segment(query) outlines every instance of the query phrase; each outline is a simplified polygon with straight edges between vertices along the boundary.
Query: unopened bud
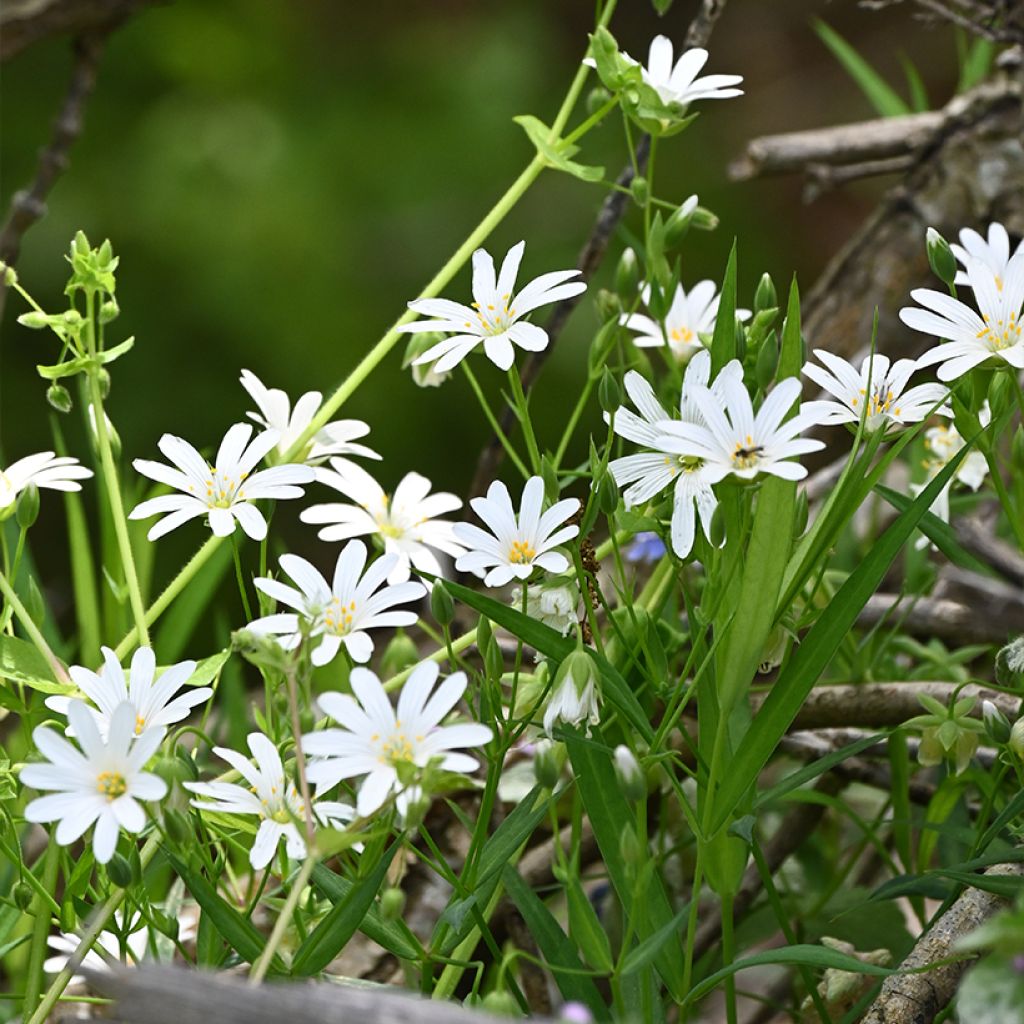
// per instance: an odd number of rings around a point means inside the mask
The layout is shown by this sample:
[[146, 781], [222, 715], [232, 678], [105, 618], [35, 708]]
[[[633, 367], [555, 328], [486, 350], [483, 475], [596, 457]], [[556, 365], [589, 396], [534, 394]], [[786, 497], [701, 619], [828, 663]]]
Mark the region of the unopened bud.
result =
[[617, 380], [609, 369], [605, 366], [598, 388], [598, 394], [600, 406], [605, 412], [612, 413], [622, 405], [622, 392]]
[[549, 790], [554, 790], [558, 784], [566, 758], [566, 752], [563, 744], [545, 738], [536, 742], [533, 762], [534, 774], [538, 782]]
[[697, 206], [691, 218], [690, 225], [697, 230], [712, 231], [718, 227], [719, 219], [713, 212], [708, 209], [701, 206]]
[[50, 406], [59, 412], [64, 413], [70, 412], [73, 406], [72, 399], [68, 390], [63, 386], [55, 382], [50, 385], [46, 392], [46, 399]]
[[404, 630], [399, 629], [387, 645], [382, 656], [381, 665], [381, 672], [387, 676], [392, 676], [414, 665], [420, 660], [418, 648], [415, 643]]
[[2, 271], [4, 285], [10, 287], [18, 284], [18, 276], [14, 268], [0, 261], [0, 271]]
[[638, 176], [634, 177], [630, 185], [630, 190], [632, 197], [637, 205], [641, 207], [645, 207], [649, 199], [650, 193], [649, 183], [645, 177]]
[[643, 855], [640, 843], [636, 834], [631, 826], [625, 825], [621, 832], [619, 845], [621, 858], [627, 865], [635, 867], [639, 865]]
[[589, 91], [586, 100], [586, 107], [588, 115], [595, 115], [602, 107], [606, 105], [611, 97], [607, 89], [601, 86], [596, 86]]
[[381, 895], [380, 900], [380, 909], [381, 917], [386, 921], [394, 921], [400, 919], [405, 906], [406, 898], [404, 892], [398, 887], [387, 887]]
[[759, 312], [778, 306], [777, 292], [771, 277], [766, 271], [761, 277], [756, 289], [754, 303], [755, 312]]
[[949, 286], [954, 283], [957, 270], [956, 260], [948, 243], [940, 233], [930, 226], [926, 233], [926, 246], [929, 265], [938, 278]]
[[614, 756], [616, 775], [624, 796], [631, 802], [638, 803], [646, 799], [647, 793], [646, 779], [635, 756], [627, 746], [620, 744], [614, 749]]
[[1011, 732], [1011, 727], [1007, 718], [991, 700], [984, 700], [982, 704], [983, 719], [988, 735], [995, 744], [1002, 745], [1008, 742]]
[[617, 319], [622, 312], [622, 305], [618, 295], [614, 292], [607, 289], [599, 289], [595, 296], [595, 304], [601, 320], [606, 320]]
[[1014, 369], [1008, 369], [1008, 372], [1002, 372], [994, 375], [989, 385], [988, 394], [988, 399], [992, 417], [997, 418], [1009, 408], [1014, 399], [1014, 392], [1017, 386], [1010, 375], [1020, 372]]
[[432, 617], [444, 628], [450, 626], [455, 616], [454, 602], [451, 595], [442, 582], [438, 582], [431, 588], [430, 597], [430, 605]]
[[13, 888], [13, 896], [15, 904], [21, 912], [26, 912], [29, 910], [33, 900], [34, 894], [32, 887], [27, 883], [23, 881], [19, 881]]
[[40, 501], [38, 487], [33, 483], [29, 483], [18, 497], [16, 508], [16, 519], [19, 527], [24, 530], [29, 529], [35, 523], [39, 513]]
[[698, 202], [697, 195], [691, 195], [682, 205], [670, 214], [665, 224], [665, 244], [670, 247], [678, 246], [685, 236], [691, 224]]
[[49, 326], [50, 320], [46, 313], [39, 311], [32, 311], [17, 316], [17, 323], [30, 329], [43, 329]]
[[99, 384], [102, 398], [106, 399], [109, 395], [111, 383], [111, 379], [109, 371], [105, 367], [101, 366], [97, 371], [97, 377]]
[[111, 298], [101, 304], [99, 312], [99, 319], [101, 324], [106, 324], [111, 322], [119, 316], [120, 312], [118, 304], [115, 299]]
[[640, 272], [639, 263], [635, 252], [632, 247], [627, 247], [620, 256], [615, 275], [615, 289], [619, 295], [625, 299], [632, 300], [636, 293], [639, 286]]
[[490, 1013], [502, 1016], [513, 1017], [522, 1017], [522, 1012], [515, 998], [509, 992], [494, 990], [484, 996], [481, 1002], [481, 1008]]
[[606, 470], [600, 477], [595, 488], [598, 507], [604, 515], [609, 516], [615, 512], [619, 504], [619, 491], [611, 472]]
[[129, 862], [120, 854], [115, 851], [106, 866], [107, 876], [118, 887], [124, 889], [130, 887], [133, 881], [133, 874]]
[[64, 327], [73, 332], [78, 331], [82, 326], [84, 322], [84, 317], [74, 308], [66, 310], [61, 317]]
[[1020, 760], [1024, 761], [1024, 718], [1019, 718], [1011, 728], [1008, 744], [1010, 749]]
[[483, 656], [486, 649], [493, 640], [493, 632], [490, 620], [482, 614], [479, 619], [476, 631], [476, 643], [479, 653]]

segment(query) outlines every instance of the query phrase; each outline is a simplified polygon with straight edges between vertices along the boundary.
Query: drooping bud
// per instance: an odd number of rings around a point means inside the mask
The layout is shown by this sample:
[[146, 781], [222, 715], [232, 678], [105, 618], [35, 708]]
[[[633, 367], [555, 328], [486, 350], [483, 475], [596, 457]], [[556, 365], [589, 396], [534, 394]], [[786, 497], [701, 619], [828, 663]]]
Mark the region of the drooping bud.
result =
[[595, 664], [583, 646], [579, 646], [562, 661], [557, 671], [543, 720], [544, 729], [549, 735], [558, 722], [575, 726], [585, 722], [588, 727], [599, 723], [599, 695]]
[[618, 487], [611, 472], [606, 470], [600, 477], [596, 485], [597, 501], [599, 509], [607, 516], [612, 515], [619, 506], [619, 492]]
[[614, 749], [614, 756], [616, 776], [623, 793], [627, 800], [638, 803], [647, 798], [647, 786], [644, 774], [634, 754], [627, 746], [620, 744]]
[[650, 197], [650, 188], [646, 177], [638, 176], [633, 178], [630, 184], [630, 191], [635, 203], [641, 207], [645, 207]]
[[632, 300], [636, 293], [639, 286], [640, 273], [639, 264], [636, 254], [632, 247], [627, 247], [620, 256], [615, 275], [615, 289], [621, 297]]
[[618, 294], [607, 289], [599, 289], [595, 295], [595, 304], [601, 320], [617, 320], [622, 312], [622, 304]]
[[34, 895], [32, 887], [27, 883], [23, 881], [19, 881], [13, 888], [13, 896], [15, 904], [21, 912], [27, 912], [30, 908]]
[[50, 318], [44, 313], [40, 311], [31, 311], [17, 316], [17, 323], [30, 329], [37, 330], [47, 328], [50, 324]]
[[16, 519], [19, 527], [24, 530], [30, 529], [35, 523], [39, 513], [40, 501], [38, 487], [33, 483], [29, 483], [21, 492], [17, 498], [16, 513]]
[[926, 234], [926, 246], [929, 265], [938, 278], [948, 286], [953, 285], [957, 270], [956, 260], [947, 241], [935, 228], [928, 227]]
[[46, 394], [46, 399], [50, 406], [57, 411], [65, 414], [71, 411], [73, 404], [69, 391], [63, 386], [55, 382], [48, 387]]
[[125, 857], [115, 851], [106, 866], [107, 875], [114, 884], [122, 889], [129, 888], [132, 884], [133, 880], [131, 867]]

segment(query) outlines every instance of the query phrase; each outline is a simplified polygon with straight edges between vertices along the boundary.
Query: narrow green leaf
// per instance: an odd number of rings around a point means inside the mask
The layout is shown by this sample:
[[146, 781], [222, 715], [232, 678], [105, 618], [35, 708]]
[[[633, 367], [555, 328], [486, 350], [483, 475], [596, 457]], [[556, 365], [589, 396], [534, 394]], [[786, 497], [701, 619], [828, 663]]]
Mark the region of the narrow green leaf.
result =
[[[198, 872], [191, 871], [187, 865], [173, 853], [164, 851], [172, 866], [223, 939], [236, 950], [243, 959], [251, 963], [257, 960], [265, 945], [265, 938], [246, 917], [219, 896], [214, 886]], [[275, 956], [274, 965], [279, 972], [284, 970], [279, 958]]]
[[577, 1001], [586, 1005], [598, 1020], [610, 1020], [610, 1013], [592, 978], [586, 975], [559, 971], [559, 966], [574, 971], [585, 971], [585, 966], [580, 960], [573, 945], [546, 906], [523, 879], [514, 866], [506, 864], [502, 873], [502, 880], [509, 897], [515, 903], [553, 976], [561, 994], [566, 1001]]
[[351, 888], [340, 901], [336, 903], [299, 947], [292, 962], [291, 969], [293, 975], [309, 976], [320, 972], [336, 957], [363, 923], [384, 880], [387, 870], [401, 842], [396, 841], [381, 857], [369, 874], [353, 883]]
[[[394, 922], [384, 920], [376, 906], [371, 905], [359, 928], [366, 936], [400, 959], [414, 961], [420, 957], [421, 952]], [[311, 880], [318, 890], [334, 904], [338, 904], [348, 898], [355, 886], [353, 882], [340, 876], [322, 864], [318, 864], [313, 870]]]
[[601, 181], [604, 177], [604, 168], [580, 164], [569, 159], [578, 151], [578, 147], [560, 139], [551, 139], [552, 129], [534, 116], [530, 115], [519, 115], [512, 120], [522, 127], [538, 152], [552, 168], [566, 172], [584, 181], [593, 182]]
[[872, 975], [878, 977], [886, 977], [897, 972], [892, 969], [868, 963], [824, 946], [810, 945], [792, 945], [752, 955], [736, 961], [704, 979], [690, 991], [683, 1002], [684, 1007], [697, 1001], [718, 986], [720, 982], [744, 969], [762, 965], [777, 964], [839, 970], [851, 973]]
[[854, 48], [827, 24], [819, 19], [814, 19], [813, 25], [817, 34], [856, 83], [878, 114], [883, 117], [897, 116], [911, 113], [909, 106], [857, 52]]
[[48, 694], [66, 694], [74, 692], [74, 687], [58, 683], [54, 678], [47, 661], [32, 644], [19, 638], [0, 634], [0, 679], [18, 683]]
[[571, 869], [565, 878], [559, 877], [565, 888], [568, 907], [569, 927], [570, 934], [583, 953], [590, 965], [606, 973], [611, 973], [613, 965], [609, 940], [607, 935], [598, 918], [592, 902], [584, 891], [578, 874]]
[[231, 545], [226, 544], [220, 546], [189, 583], [188, 600], [175, 602], [161, 619], [156, 645], [162, 656], [170, 662], [178, 660], [185, 651], [197, 625], [208, 613], [208, 609], [226, 572], [232, 563]]
[[678, 913], [669, 921], [655, 932], [646, 938], [629, 953], [622, 964], [621, 973], [625, 975], [629, 975], [649, 965], [662, 950], [673, 938], [681, 934], [689, 911], [688, 906]]
[[923, 516], [973, 446], [973, 440], [955, 455], [881, 537], [861, 563], [847, 579], [794, 653], [739, 745], [728, 774], [714, 798], [716, 807], [711, 831], [712, 835], [722, 827], [769, 759], [816, 682], [855, 623], [858, 615]]
[[736, 356], [736, 327], [735, 323], [736, 307], [737, 246], [735, 239], [730, 252], [722, 286], [719, 306], [716, 318], [711, 347], [711, 380], [715, 377], [722, 368]]
[[917, 68], [906, 54], [900, 54], [900, 60], [908, 86], [910, 97], [910, 106], [915, 113], [927, 112], [931, 107], [925, 84]]

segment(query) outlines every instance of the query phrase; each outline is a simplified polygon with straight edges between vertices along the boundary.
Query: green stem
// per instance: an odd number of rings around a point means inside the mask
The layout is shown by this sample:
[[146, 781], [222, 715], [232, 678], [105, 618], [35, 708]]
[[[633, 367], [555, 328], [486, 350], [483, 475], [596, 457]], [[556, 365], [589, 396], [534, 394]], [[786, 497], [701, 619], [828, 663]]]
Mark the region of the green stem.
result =
[[490, 406], [476, 377], [466, 360], [460, 364], [491, 428], [502, 445], [510, 460], [524, 477], [528, 478], [530, 474], [525, 464], [515, 450]]
[[259, 984], [265, 976], [276, 952], [283, 938], [301, 895], [305, 888], [316, 862], [314, 851], [309, 849], [301, 868], [293, 882], [286, 901], [278, 916], [273, 930], [262, 952], [254, 965], [249, 977], [250, 986]]
[[[105, 902], [94, 916], [83, 935], [78, 947], [65, 966], [51, 983], [39, 1005], [25, 1024], [44, 1024], [86, 955], [92, 949], [100, 935], [126, 898], [126, 890], [118, 889]], [[140, 862], [144, 869], [153, 858], [162, 841], [162, 837], [158, 834], [149, 836], [140, 853]]]
[[514, 366], [509, 369], [508, 374], [518, 415], [522, 428], [533, 471], [536, 475], [540, 473], [541, 463], [540, 455], [530, 416], [527, 401], [519, 374]]
[[12, 585], [4, 574], [0, 572], [0, 592], [14, 613], [28, 637], [47, 662], [57, 682], [71, 686], [71, 681], [64, 667], [54, 653], [17, 595]]
[[[23, 1019], [29, 1018], [38, 1003], [43, 979], [43, 968], [51, 920], [49, 907], [47, 901], [37, 894], [34, 901], [33, 911], [34, 919], [25, 986], [25, 994], [22, 1015]], [[41, 882], [47, 892], [55, 892], [59, 860], [59, 847], [51, 836], [44, 853], [43, 872]]]
[[[735, 949], [733, 929], [733, 896], [731, 892], [721, 893], [720, 901], [721, 919], [721, 938], [722, 960], [723, 968], [731, 965], [735, 957]], [[724, 981], [727, 1024], [736, 1024], [737, 1018], [735, 976], [731, 975]]]
[[247, 622], [252, 622], [253, 617], [246, 589], [239, 548], [236, 534], [232, 533], [231, 538], [234, 563], [236, 578]]
[[[476, 642], [476, 627], [454, 639], [451, 643], [451, 653], [460, 654]], [[402, 686], [410, 676], [416, 667], [415, 665], [398, 673], [387, 680], [382, 684], [385, 691], [390, 693]], [[449, 649], [445, 647], [438, 650], [428, 656], [427, 660], [439, 662], [450, 656]]]

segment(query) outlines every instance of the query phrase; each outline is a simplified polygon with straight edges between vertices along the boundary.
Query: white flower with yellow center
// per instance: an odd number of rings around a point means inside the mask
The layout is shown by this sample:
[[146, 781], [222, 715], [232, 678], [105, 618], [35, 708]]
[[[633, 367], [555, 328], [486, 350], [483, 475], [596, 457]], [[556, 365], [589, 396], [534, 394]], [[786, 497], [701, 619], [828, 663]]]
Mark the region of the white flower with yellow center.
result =
[[[279, 434], [275, 452], [279, 458], [285, 457], [311, 423], [322, 403], [322, 394], [317, 391], [305, 392], [292, 407], [287, 393], [280, 389], [266, 387], [258, 377], [247, 369], [243, 369], [239, 381], [255, 402], [260, 412], [247, 412], [248, 417], [263, 428], [276, 430]], [[310, 464], [316, 464], [332, 456], [337, 457], [356, 456], [378, 460], [382, 457], [370, 447], [353, 442], [371, 432], [369, 427], [364, 421], [352, 419], [331, 422], [322, 427], [305, 447], [298, 460]]]
[[496, 277], [493, 257], [483, 249], [475, 250], [472, 259], [473, 272], [472, 285], [474, 300], [471, 307], [446, 299], [434, 298], [420, 299], [409, 303], [409, 309], [433, 319], [407, 323], [398, 329], [406, 333], [435, 332], [452, 335], [414, 358], [413, 365], [434, 363], [434, 369], [440, 373], [450, 370], [482, 342], [486, 356], [501, 369], [508, 370], [514, 362], [514, 344], [532, 353], [545, 349], [550, 338], [544, 328], [521, 319], [538, 308], [579, 294], [587, 288], [584, 282], [571, 280], [582, 272], [576, 269], [548, 273], [534, 279], [515, 294], [514, 287], [525, 245], [521, 241], [508, 251]]
[[[706, 426], [706, 422], [690, 396], [694, 388], [707, 386], [710, 374], [710, 354], [705, 350], [697, 353], [687, 367], [680, 395], [680, 420], [674, 420], [658, 401], [650, 384], [637, 371], [629, 371], [624, 380], [626, 391], [639, 412], [639, 416], [622, 406], [615, 412], [612, 420], [615, 433], [651, 450], [611, 460], [609, 467], [617, 484], [624, 488], [623, 498], [627, 508], [641, 506], [674, 483], [674, 504], [670, 530], [673, 551], [682, 559], [692, 552], [698, 516], [706, 536], [710, 536], [710, 527], [717, 501], [711, 486], [715, 476], [705, 459], [685, 452], [686, 446], [664, 428], [666, 423], [677, 422]], [[717, 376], [711, 391], [720, 401], [725, 380], [730, 377], [742, 381], [742, 369], [738, 361], [733, 361]]]
[[763, 473], [794, 481], [807, 476], [807, 469], [791, 459], [824, 448], [824, 443], [818, 440], [797, 437], [802, 431], [820, 422], [820, 415], [814, 411], [807, 413], [801, 411], [787, 420], [786, 415], [799, 400], [801, 385], [796, 378], [788, 378], [778, 382], [762, 403], [756, 414], [740, 373], [730, 368], [739, 361], [735, 359], [722, 370], [720, 395], [698, 384], [688, 391], [707, 426], [671, 420], [662, 426], [664, 433], [676, 437], [681, 454], [703, 458], [705, 478], [709, 483], [715, 483], [731, 475], [741, 479], [752, 479]]
[[58, 822], [54, 839], [61, 846], [77, 841], [94, 822], [93, 848], [96, 861], [105, 864], [112, 858], [121, 828], [132, 834], [142, 832], [147, 820], [139, 801], [158, 801], [167, 793], [167, 785], [160, 777], [142, 770], [161, 744], [166, 731], [163, 727], [153, 728], [136, 737], [136, 710], [130, 702], [124, 702], [112, 713], [107, 738], [102, 738], [90, 711], [82, 701], [71, 701], [67, 713], [80, 749], [48, 727], [40, 726], [33, 731], [33, 741], [49, 763], [30, 763], [20, 770], [21, 783], [49, 793], [30, 802], [25, 809], [25, 820], [38, 823]]
[[352, 464], [346, 466], [331, 460], [334, 471], [323, 469], [317, 470], [317, 480], [337, 490], [355, 504], [331, 503], [315, 505], [302, 511], [300, 518], [305, 523], [324, 525], [317, 535], [324, 541], [342, 541], [359, 536], [376, 536], [383, 542], [385, 553], [398, 555], [388, 577], [388, 583], [402, 583], [409, 578], [411, 566], [436, 576], [445, 575], [435, 551], [454, 557], [463, 553], [464, 548], [455, 538], [452, 523], [437, 517], [461, 507], [462, 502], [456, 495], [446, 492], [430, 493], [431, 481], [414, 472], [405, 475], [391, 496], [364, 470]]
[[[269, 864], [283, 838], [287, 855], [294, 860], [304, 859], [307, 851], [304, 835], [304, 805], [298, 790], [292, 781], [286, 777], [280, 755], [274, 745], [263, 733], [253, 732], [246, 737], [253, 760], [231, 749], [216, 746], [213, 752], [239, 772], [248, 786], [225, 782], [184, 782], [184, 787], [200, 798], [190, 801], [197, 810], [242, 815], [257, 815], [261, 820], [249, 856], [252, 867], [259, 871]], [[313, 799], [312, 810], [316, 823], [324, 827], [341, 828], [355, 817], [352, 807], [342, 803]]]
[[[343, 645], [356, 662], [367, 662], [373, 652], [374, 644], [367, 631], [371, 629], [412, 625], [417, 619], [416, 611], [394, 610], [394, 606], [418, 600], [426, 594], [426, 588], [418, 582], [407, 582], [392, 586], [383, 585], [398, 559], [398, 555], [384, 555], [366, 569], [367, 549], [361, 541], [352, 540], [339, 553], [331, 585], [307, 559], [289, 553], [280, 557], [281, 568], [297, 584], [298, 590], [274, 579], [258, 578], [253, 582], [259, 590], [296, 611], [274, 614], [255, 620], [246, 627], [255, 633], [276, 635], [285, 649], [292, 650], [300, 643], [303, 633], [322, 638], [310, 657], [314, 665], [329, 664]], [[300, 628], [300, 618], [306, 625]]]
[[936, 375], [943, 381], [954, 381], [985, 361], [1004, 362], [1017, 369], [1024, 368], [1024, 336], [1021, 315], [1024, 304], [1024, 252], [1019, 252], [1007, 262], [1004, 277], [996, 277], [988, 265], [974, 258], [966, 259], [966, 274], [974, 293], [977, 310], [945, 293], [929, 289], [918, 289], [911, 292], [912, 298], [925, 308], [905, 307], [899, 313], [900, 319], [912, 329], [947, 340], [924, 354], [918, 361], [919, 366], [940, 364]]
[[408, 802], [422, 795], [414, 776], [434, 761], [443, 771], [465, 773], [476, 771], [479, 762], [466, 754], [455, 752], [460, 748], [483, 746], [494, 737], [491, 729], [475, 722], [444, 726], [440, 724], [462, 697], [468, 680], [462, 671], [451, 675], [433, 690], [440, 671], [436, 663], [427, 661], [416, 666], [401, 690], [396, 711], [376, 674], [364, 668], [354, 668], [349, 679], [354, 696], [328, 692], [317, 698], [321, 710], [342, 727], [324, 729], [302, 736], [303, 750], [315, 759], [308, 766], [308, 778], [324, 792], [343, 780], [365, 775], [357, 794], [357, 811], [362, 818], [375, 812], [393, 794], [400, 813], [404, 814]]
[[13, 505], [22, 491], [32, 483], [37, 487], [65, 491], [81, 491], [80, 480], [93, 477], [92, 471], [71, 457], [57, 457], [54, 452], [41, 452], [17, 460], [4, 470], [0, 467], [0, 514]]
[[826, 400], [803, 403], [803, 412], [819, 414], [821, 425], [860, 423], [866, 407], [865, 430], [869, 433], [920, 421], [936, 410], [936, 405], [948, 398], [949, 390], [941, 384], [927, 383], [906, 389], [910, 376], [919, 368], [916, 360], [904, 359], [891, 364], [887, 356], [876, 354], [865, 357], [859, 372], [847, 361], [823, 349], [815, 349], [814, 353], [827, 370], [807, 361], [801, 372], [839, 401]]
[[[663, 324], [649, 316], [638, 313], [623, 314], [620, 323], [637, 334], [633, 341], [638, 348], [668, 346], [679, 361], [685, 363], [705, 346], [701, 336], [713, 333], [721, 296], [712, 280], [701, 280], [687, 292], [679, 283]], [[750, 310], [739, 309], [736, 315], [742, 322], [749, 318]], [[650, 288], [646, 285], [642, 294], [645, 304], [650, 302]]]
[[518, 517], [515, 513], [507, 487], [500, 481], [492, 482], [485, 497], [472, 498], [470, 505], [491, 532], [467, 523], [455, 524], [455, 537], [470, 550], [457, 559], [455, 568], [481, 576], [488, 587], [500, 587], [515, 579], [525, 582], [539, 568], [555, 574], [565, 572], [569, 566], [568, 558], [555, 548], [578, 535], [578, 525], [563, 526], [564, 522], [578, 511], [581, 502], [575, 498], [562, 499], [543, 513], [544, 485], [541, 476], [533, 476], [525, 484]]
[[959, 232], [960, 245], [950, 243], [950, 248], [956, 258], [965, 269], [958, 271], [955, 280], [956, 285], [970, 285], [970, 280], [966, 268], [970, 260], [976, 260], [987, 266], [997, 280], [997, 286], [1006, 279], [1007, 269], [1012, 258], [1024, 252], [1024, 240], [1011, 252], [1009, 235], [1002, 223], [994, 222], [989, 225], [987, 239], [978, 232], [967, 227]]
[[[96, 707], [90, 709], [101, 737], [107, 737], [114, 713], [126, 700], [135, 710], [134, 734], [139, 735], [151, 728], [168, 726], [184, 720], [194, 707], [208, 700], [214, 693], [208, 686], [190, 688], [180, 695], [175, 696], [195, 671], [196, 662], [189, 660], [168, 667], [156, 679], [156, 662], [153, 650], [148, 647], [139, 647], [133, 656], [127, 684], [124, 671], [113, 650], [103, 647], [104, 665], [98, 674], [80, 666], [71, 666], [68, 671], [73, 681]], [[70, 702], [68, 697], [54, 696], [44, 701], [51, 709], [66, 715]]]
[[228, 429], [212, 467], [191, 444], [171, 434], [163, 434], [157, 446], [174, 466], [138, 458], [132, 463], [139, 473], [183, 493], [163, 495], [141, 502], [129, 515], [129, 519], [144, 519], [161, 513], [165, 516], [148, 531], [148, 539], [153, 541], [194, 518], [207, 515], [210, 528], [217, 537], [233, 534], [237, 522], [251, 539], [259, 541], [267, 536], [267, 523], [262, 513], [252, 502], [263, 499], [277, 500], [303, 497], [301, 486], [313, 481], [316, 472], [311, 467], [295, 464], [282, 465], [254, 472], [255, 467], [278, 443], [279, 435], [276, 430], [264, 431], [251, 440], [254, 428], [246, 424], [237, 424]]

